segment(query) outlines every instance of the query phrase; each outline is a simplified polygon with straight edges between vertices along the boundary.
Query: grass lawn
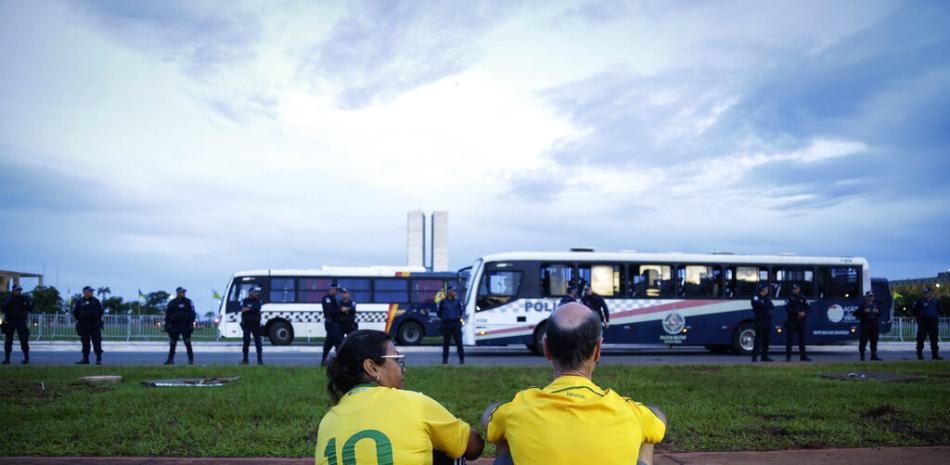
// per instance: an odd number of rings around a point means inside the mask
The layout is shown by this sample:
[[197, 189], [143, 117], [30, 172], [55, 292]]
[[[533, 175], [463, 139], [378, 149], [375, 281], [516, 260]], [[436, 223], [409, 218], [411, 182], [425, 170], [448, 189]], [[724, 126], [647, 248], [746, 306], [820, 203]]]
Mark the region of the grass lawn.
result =
[[[11, 367], [0, 368], [0, 416], [3, 420], [0, 455], [94, 455], [313, 456], [318, 422], [328, 406], [323, 371], [305, 367], [184, 367]], [[788, 365], [779, 362], [766, 366], [602, 366], [595, 372], [595, 382], [645, 403], [661, 407], [672, 424], [667, 438], [659, 447], [659, 451], [703, 451], [950, 444], [950, 363], [920, 362], [894, 362], [882, 364]], [[495, 400], [507, 400], [518, 390], [531, 385], [544, 386], [550, 379], [550, 369], [506, 367], [408, 367], [406, 389], [423, 391], [472, 424], [476, 424], [485, 406]], [[217, 388], [146, 388], [140, 382], [147, 379], [190, 376], [242, 376], [236, 384]], [[858, 369], [924, 375], [924, 379], [908, 382], [842, 381], [819, 378], [817, 372], [846, 372]], [[94, 374], [120, 374], [126, 378], [120, 385], [88, 386], [77, 382], [79, 377]]]

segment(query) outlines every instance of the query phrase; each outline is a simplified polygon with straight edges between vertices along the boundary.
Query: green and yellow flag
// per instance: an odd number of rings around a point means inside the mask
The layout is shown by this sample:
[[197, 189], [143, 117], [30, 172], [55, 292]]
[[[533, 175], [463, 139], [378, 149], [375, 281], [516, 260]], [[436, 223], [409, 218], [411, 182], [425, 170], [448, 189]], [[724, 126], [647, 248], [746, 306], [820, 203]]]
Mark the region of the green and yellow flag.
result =
[[212, 295], [213, 299], [218, 300], [219, 300], [222, 298], [221, 296], [216, 290], [212, 289]]

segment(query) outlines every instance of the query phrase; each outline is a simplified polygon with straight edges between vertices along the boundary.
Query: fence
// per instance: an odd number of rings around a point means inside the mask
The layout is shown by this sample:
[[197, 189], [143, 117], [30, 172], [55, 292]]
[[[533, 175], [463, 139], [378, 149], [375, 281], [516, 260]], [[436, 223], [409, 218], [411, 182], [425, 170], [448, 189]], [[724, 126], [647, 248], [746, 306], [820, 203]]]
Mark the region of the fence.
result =
[[[167, 333], [163, 331], [164, 316], [156, 315], [103, 315], [103, 339], [116, 340], [134, 340], [167, 339]], [[28, 321], [32, 340], [58, 340], [79, 339], [75, 327], [75, 321], [70, 315], [54, 314], [31, 314]], [[211, 340], [216, 339], [218, 335], [217, 328], [210, 322], [198, 322], [192, 335], [193, 339], [204, 339]]]
[[[881, 334], [881, 340], [906, 341], [916, 341], [917, 327], [915, 318], [907, 317], [893, 317], [892, 324], [890, 332], [885, 334]], [[938, 332], [939, 336], [942, 340], [946, 340], [950, 339], [950, 318], [939, 318], [938, 327]]]

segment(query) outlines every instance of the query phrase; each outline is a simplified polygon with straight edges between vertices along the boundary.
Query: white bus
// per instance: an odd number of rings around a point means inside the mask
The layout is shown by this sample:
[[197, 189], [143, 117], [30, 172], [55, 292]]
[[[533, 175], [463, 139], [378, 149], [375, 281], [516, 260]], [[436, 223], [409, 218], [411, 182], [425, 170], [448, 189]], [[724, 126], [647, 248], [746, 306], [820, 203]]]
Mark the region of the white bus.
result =
[[699, 254], [572, 251], [560, 253], [519, 252], [488, 255], [477, 260], [471, 270], [465, 304], [469, 319], [463, 330], [465, 343], [471, 345], [498, 345], [523, 344], [535, 352], [539, 352], [546, 319], [569, 287], [590, 283], [594, 292], [605, 298], [610, 312], [610, 325], [604, 334], [606, 344], [699, 345], [714, 351], [751, 352], [755, 334], [750, 300], [761, 282], [769, 284], [775, 308], [772, 344], [783, 344], [784, 300], [793, 284], [799, 284], [812, 309], [807, 319], [807, 337], [810, 344], [836, 342], [855, 338], [858, 322], [853, 313], [865, 291], [872, 289], [886, 308], [881, 332], [890, 331], [891, 297], [887, 281], [883, 279], [870, 279], [868, 260], [858, 257], [810, 257], [786, 255], [737, 255], [730, 253]]
[[348, 289], [357, 307], [357, 322], [360, 328], [381, 330], [391, 334], [402, 345], [420, 344], [425, 336], [436, 335], [439, 321], [434, 310], [449, 285], [459, 286], [459, 274], [454, 272], [426, 272], [424, 268], [392, 267], [325, 267], [313, 270], [249, 270], [235, 273], [229, 283], [219, 309], [218, 323], [219, 335], [224, 338], [242, 338], [240, 323], [240, 304], [254, 286], [261, 288], [263, 332], [274, 345], [288, 345], [298, 338], [322, 338], [326, 336], [321, 301], [333, 283]]

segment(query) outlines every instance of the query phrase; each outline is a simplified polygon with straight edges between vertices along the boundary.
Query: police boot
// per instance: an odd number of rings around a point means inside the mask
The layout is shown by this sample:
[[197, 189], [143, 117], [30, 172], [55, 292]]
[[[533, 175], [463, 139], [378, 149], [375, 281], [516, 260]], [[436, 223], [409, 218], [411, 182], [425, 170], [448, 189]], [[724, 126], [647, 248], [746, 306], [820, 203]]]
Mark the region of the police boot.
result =
[[74, 364], [81, 365], [87, 365], [89, 364], [89, 360], [88, 357], [84, 357], [84, 358]]
[[[866, 359], [865, 352], [860, 352], [860, 361], [865, 361]], [[872, 357], [874, 356], [872, 353]]]
[[169, 357], [164, 363], [164, 365], [173, 365], [174, 363], [174, 362], [173, 358]]
[[791, 358], [791, 352], [786, 352], [786, 362], [790, 362]]
[[96, 359], [96, 365], [102, 365], [102, 358], [101, 354], [97, 354]]
[[802, 354], [800, 357], [800, 361], [810, 362], [812, 360], [806, 355]]
[[7, 365], [10, 364], [10, 360], [9, 356], [6, 356], [2, 362], [3, 365]]
[[193, 365], [194, 363], [194, 359], [193, 355], [188, 357], [188, 363], [189, 365]]
[[942, 358], [937, 352], [934, 352], [932, 355], [932, 359], [935, 360], [943, 360], [943, 356]]
[[21, 362], [21, 364], [26, 365], [30, 364], [29, 363], [30, 358], [29, 357], [29, 352], [27, 351], [28, 352], [24, 352], [24, 358]]
[[765, 362], [771, 362], [775, 360], [771, 358], [770, 357], [766, 355], [762, 357], [762, 361]]
[[757, 356], [753, 356], [752, 358], [752, 362], [754, 363], [758, 362], [758, 360]]
[[874, 361], [882, 361], [882, 359], [878, 357], [878, 356], [876, 352], [872, 352], [871, 356], [871, 360]]
[[924, 360], [924, 359], [922, 351], [917, 351], [917, 359], [920, 360]]
[[258, 354], [257, 357], [257, 365], [264, 365], [263, 359], [261, 354]]

